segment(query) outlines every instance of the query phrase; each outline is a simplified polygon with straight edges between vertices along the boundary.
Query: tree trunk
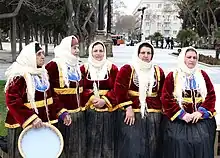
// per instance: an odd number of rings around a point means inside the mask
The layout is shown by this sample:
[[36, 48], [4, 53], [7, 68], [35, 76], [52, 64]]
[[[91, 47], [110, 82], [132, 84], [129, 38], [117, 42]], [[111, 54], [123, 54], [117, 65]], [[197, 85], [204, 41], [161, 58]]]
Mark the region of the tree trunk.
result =
[[210, 21], [210, 17], [209, 12], [210, 11], [206, 10], [207, 22], [207, 26], [209, 31], [210, 29], [211, 24]]
[[[208, 7], [212, 15], [214, 24], [214, 30], [216, 31], [218, 29], [218, 25], [216, 17], [214, 11], [212, 9], [210, 4], [209, 4]], [[210, 3], [210, 0], [209, 2]]]
[[214, 58], [219, 59], [220, 49], [217, 49], [216, 52], [216, 57]]
[[202, 13], [200, 11], [199, 16], [200, 20], [205, 29], [207, 33], [207, 36], [210, 36], [210, 32], [208, 28], [204, 22], [203, 20]]
[[3, 50], [2, 41], [2, 32], [0, 28], [0, 50]]
[[[43, 29], [41, 27], [40, 32], [40, 43], [42, 46], [43, 42]], [[44, 42], [45, 42], [45, 41], [44, 40]]]
[[80, 52], [79, 56], [81, 57], [85, 56], [85, 36], [83, 35], [79, 21], [80, 20], [79, 18], [80, 12], [80, 8], [82, 1], [83, 0], [79, 0], [77, 1], [78, 3], [77, 8], [75, 13], [76, 13], [74, 21], [75, 23], [76, 29], [77, 29], [80, 40], [80, 45], [79, 43], [80, 47]]
[[31, 41], [35, 41], [37, 39], [34, 39], [34, 32], [33, 25], [30, 29], [30, 33]]
[[52, 40], [53, 36], [52, 31], [49, 31], [48, 35], [49, 33], [49, 38], [48, 36], [49, 40], [49, 43], [52, 44], [53, 44], [54, 40]]
[[58, 45], [58, 34], [54, 29], [53, 35], [54, 39], [53, 43], [54, 41], [54, 47]]
[[38, 41], [39, 40], [38, 36], [38, 32], [39, 30], [37, 25], [34, 25], [35, 38], [35, 41]]
[[74, 20], [73, 20], [75, 16], [75, 12], [74, 12], [72, 0], [65, 0], [65, 3], [68, 15], [68, 19], [67, 23], [68, 27], [67, 35], [69, 36], [70, 35], [77, 34], [77, 31], [74, 25]]
[[19, 32], [19, 51], [20, 53], [22, 49], [23, 37], [23, 24], [21, 23], [18, 24]]
[[45, 51], [45, 56], [48, 56], [48, 28], [46, 28], [44, 32], [44, 37]]
[[25, 31], [25, 45], [29, 44], [30, 42], [30, 29], [29, 24], [25, 23], [24, 25]]
[[12, 19], [11, 36], [12, 36], [11, 41], [11, 49], [12, 57], [12, 61], [13, 63], [16, 59], [16, 17], [13, 17]]
[[84, 40], [82, 42], [81, 40], [79, 44], [80, 52], [80, 57], [85, 57], [87, 53], [87, 50], [84, 48], [86, 48], [86, 44]]

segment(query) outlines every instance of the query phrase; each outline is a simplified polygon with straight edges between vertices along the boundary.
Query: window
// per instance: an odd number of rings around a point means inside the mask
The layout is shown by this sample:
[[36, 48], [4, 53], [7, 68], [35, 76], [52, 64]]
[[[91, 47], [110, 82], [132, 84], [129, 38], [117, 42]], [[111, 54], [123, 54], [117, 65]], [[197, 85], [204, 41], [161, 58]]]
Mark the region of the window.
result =
[[164, 30], [164, 32], [167, 36], [170, 32], [170, 30]]
[[150, 15], [146, 15], [146, 20], [150, 20]]
[[177, 16], [174, 16], [173, 19], [176, 20], [177, 20]]
[[157, 23], [157, 27], [161, 27], [161, 23]]
[[174, 30], [173, 33], [174, 35], [177, 34], [177, 30]]
[[148, 22], [146, 22], [146, 26], [150, 26], [150, 23]]
[[150, 30], [146, 30], [146, 34], [149, 35], [150, 34]]
[[167, 8], [171, 8], [171, 4], [165, 4], [165, 6], [163, 7]]
[[161, 8], [162, 6], [162, 4], [158, 4], [158, 8]]
[[157, 15], [157, 20], [160, 20], [160, 15]]
[[164, 25], [164, 27], [169, 27], [170, 25], [170, 23], [169, 22], [165, 22]]
[[161, 33], [161, 30], [157, 30], [157, 32]]

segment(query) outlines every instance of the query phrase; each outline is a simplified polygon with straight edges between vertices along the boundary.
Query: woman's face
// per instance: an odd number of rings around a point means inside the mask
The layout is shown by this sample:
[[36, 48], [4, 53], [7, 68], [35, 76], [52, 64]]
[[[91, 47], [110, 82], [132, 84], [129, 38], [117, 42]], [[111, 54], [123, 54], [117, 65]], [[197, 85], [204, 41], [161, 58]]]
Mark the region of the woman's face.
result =
[[73, 45], [75, 46], [71, 46], [71, 54], [75, 56], [78, 56], [79, 54], [79, 45]]
[[150, 47], [143, 46], [140, 50], [140, 52], [138, 56], [142, 61], [149, 63], [151, 61], [152, 57], [152, 51]]
[[45, 55], [43, 50], [42, 49], [40, 50], [36, 53], [36, 58], [37, 66], [42, 67], [44, 65], [45, 59]]
[[105, 54], [103, 46], [100, 44], [98, 44], [94, 46], [92, 50], [92, 55], [94, 59], [98, 61], [102, 61], [104, 57], [104, 52]]
[[184, 58], [184, 62], [189, 69], [192, 69], [196, 66], [197, 62], [197, 53], [195, 51], [191, 50], [190, 50], [188, 51], [187, 51]]

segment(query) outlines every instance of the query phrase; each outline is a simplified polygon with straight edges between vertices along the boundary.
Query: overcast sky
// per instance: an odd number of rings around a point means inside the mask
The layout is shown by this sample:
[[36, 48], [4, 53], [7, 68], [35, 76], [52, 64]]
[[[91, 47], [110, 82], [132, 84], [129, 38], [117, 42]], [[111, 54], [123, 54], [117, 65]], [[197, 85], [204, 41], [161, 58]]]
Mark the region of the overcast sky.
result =
[[132, 14], [132, 13], [138, 4], [139, 4], [140, 0], [122, 0], [127, 7], [128, 8], [124, 10], [126, 14]]

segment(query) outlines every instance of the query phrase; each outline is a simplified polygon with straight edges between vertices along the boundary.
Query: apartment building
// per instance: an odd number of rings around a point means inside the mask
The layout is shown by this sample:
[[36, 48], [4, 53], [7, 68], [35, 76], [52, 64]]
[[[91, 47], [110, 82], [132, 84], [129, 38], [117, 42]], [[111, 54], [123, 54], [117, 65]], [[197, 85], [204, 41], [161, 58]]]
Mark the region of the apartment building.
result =
[[[171, 2], [171, 0], [141, 0], [139, 4], [133, 12], [133, 15], [137, 18], [135, 30], [140, 34], [141, 32], [142, 34], [142, 41], [150, 35], [152, 35], [156, 32], [160, 32], [164, 37], [171, 37], [175, 38], [181, 28], [181, 20], [177, 17], [178, 15], [178, 7]], [[142, 11], [143, 7], [147, 8], [144, 11], [142, 24], [142, 28], [140, 28], [141, 26], [141, 19]]]

